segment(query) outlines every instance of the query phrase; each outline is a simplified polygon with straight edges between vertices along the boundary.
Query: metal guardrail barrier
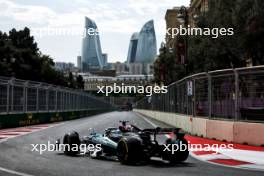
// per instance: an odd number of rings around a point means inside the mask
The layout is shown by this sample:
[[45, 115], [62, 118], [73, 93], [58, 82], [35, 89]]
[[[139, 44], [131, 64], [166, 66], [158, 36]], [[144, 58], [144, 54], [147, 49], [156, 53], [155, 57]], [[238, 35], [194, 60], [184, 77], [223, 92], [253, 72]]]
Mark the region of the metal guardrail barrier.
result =
[[84, 110], [109, 109], [113, 107], [110, 104], [103, 101], [99, 100], [85, 92], [78, 90], [71, 89], [52, 85], [44, 83], [38, 82], [29, 81], [21, 80], [13, 78], [5, 77], [0, 77], [0, 114], [22, 113], [33, 112], [52, 112], [75, 111]]
[[205, 73], [201, 73], [187, 77], [168, 86], [168, 94], [155, 94], [150, 97], [146, 97], [136, 103], [136, 109], [143, 109], [178, 113], [196, 116], [215, 118], [221, 118], [235, 120], [264, 121], [264, 66], [256, 66], [256, 67], [232, 69], [221, 70]]

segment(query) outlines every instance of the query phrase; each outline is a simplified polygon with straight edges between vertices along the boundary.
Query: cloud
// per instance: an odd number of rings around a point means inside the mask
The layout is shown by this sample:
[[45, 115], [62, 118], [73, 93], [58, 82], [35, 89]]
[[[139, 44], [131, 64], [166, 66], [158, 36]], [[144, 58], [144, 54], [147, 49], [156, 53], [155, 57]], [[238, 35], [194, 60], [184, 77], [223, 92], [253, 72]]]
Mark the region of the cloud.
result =
[[154, 14], [158, 12], [165, 7], [172, 7], [182, 5], [188, 5], [186, 0], [177, 0], [179, 1], [171, 0], [135, 0], [128, 0], [128, 6], [135, 11], [138, 15], [142, 15], [150, 13]]
[[105, 31], [110, 30], [107, 32], [114, 32], [114, 29], [117, 29], [117, 31], [121, 32], [121, 27], [128, 28], [129, 25], [133, 25], [137, 21], [132, 18], [122, 18], [128, 14], [127, 10], [117, 7], [115, 9], [113, 4], [109, 4], [107, 3], [94, 5], [91, 1], [86, 1], [78, 0], [75, 2], [85, 3], [85, 6], [80, 6], [72, 12], [64, 13], [58, 13], [51, 8], [46, 6], [34, 5], [23, 5], [13, 2], [10, 0], [0, 0], [0, 5], [1, 9], [0, 14], [1, 17], [7, 17], [12, 19], [18, 22], [27, 22], [30, 26], [35, 25], [39, 25], [47, 27], [67, 27], [72, 26], [70, 27], [80, 28], [84, 26], [84, 16], [88, 16], [93, 19], [97, 22], [99, 22], [105, 26]]
[[13, 2], [9, 0], [4, 0], [6, 1], [0, 0], [0, 7], [4, 7], [0, 10], [0, 16], [5, 17], [11, 18], [17, 21], [32, 23], [41, 25], [42, 24], [46, 24], [48, 21], [48, 19], [56, 18], [57, 14], [53, 11], [48, 8], [43, 6], [31, 5], [21, 5]]
[[[2, 23], [1, 29], [26, 25], [29, 27], [37, 27], [35, 28], [46, 27], [70, 28], [81, 29], [84, 27], [84, 17], [87, 16], [90, 18], [94, 19], [98, 26], [102, 42], [102, 48], [108, 51], [109, 57], [117, 59], [126, 58], [126, 56], [129, 39], [133, 32], [140, 31], [141, 27], [150, 19], [154, 19], [156, 33], [158, 43], [165, 38], [165, 22], [164, 18], [167, 9], [176, 6], [185, 5], [189, 5], [189, 0], [106, 0], [76, 0], [72, 1], [58, 0], [47, 0], [43, 1], [39, 0], [29, 0], [25, 1], [15, 0], [0, 0], [0, 15]], [[67, 55], [54, 49], [53, 43], [49, 43], [46, 39], [38, 39], [38, 42], [44, 50], [58, 58], [74, 58], [80, 50], [80, 46], [77, 47], [78, 41], [81, 46], [80, 38], [76, 35], [74, 39], [56, 38], [57, 45], [59, 42], [62, 48], [69, 48], [69, 43], [72, 44], [72, 51], [68, 51]], [[116, 48], [108, 43], [118, 43], [118, 51], [117, 53]]]
[[[160, 21], [160, 11], [164, 11], [167, 7], [173, 7], [175, 4], [175, 0], [151, 0], [127, 0], [125, 3], [124, 0], [110, 0], [106, 1], [98, 0], [77, 0], [73, 1], [75, 9], [69, 12], [65, 13], [59, 13], [50, 7], [42, 5], [26, 5], [20, 4], [10, 0], [0, 0], [1, 8], [0, 15], [11, 18], [19, 22], [27, 22], [30, 26], [34, 24], [37, 25], [47, 25], [44, 27], [67, 27], [82, 28], [84, 24], [84, 16], [88, 16], [96, 21], [100, 29], [104, 32], [116, 32], [129, 33], [133, 32], [137, 28], [144, 24], [145, 21], [152, 19]], [[180, 0], [179, 4], [181, 1], [186, 3], [186, 0]], [[63, 1], [64, 5], [65, 4], [70, 2]], [[162, 15], [162, 21], [164, 18]], [[161, 24], [159, 21], [157, 24]], [[120, 4], [117, 6], [116, 4]]]

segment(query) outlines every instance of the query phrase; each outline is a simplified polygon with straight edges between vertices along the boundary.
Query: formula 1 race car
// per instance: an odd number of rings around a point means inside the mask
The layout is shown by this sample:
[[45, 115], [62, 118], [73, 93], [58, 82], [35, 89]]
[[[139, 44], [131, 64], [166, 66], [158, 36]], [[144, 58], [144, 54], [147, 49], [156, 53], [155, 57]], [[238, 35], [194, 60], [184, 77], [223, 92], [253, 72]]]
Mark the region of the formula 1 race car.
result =
[[[189, 154], [188, 147], [185, 147], [185, 150], [174, 150], [175, 148], [179, 149], [181, 144], [182, 145], [188, 146], [188, 143], [184, 137], [185, 134], [181, 132], [179, 128], [161, 128], [159, 127], [151, 129], [141, 129], [133, 125], [127, 125], [128, 121], [120, 121], [121, 125], [117, 128], [111, 127], [106, 129], [104, 134], [101, 134], [93, 132], [88, 136], [84, 136], [83, 138], [79, 138], [79, 134], [75, 132], [66, 133], [63, 139], [63, 144], [68, 146], [68, 149], [67, 146], [63, 152], [67, 155], [76, 155], [80, 153], [80, 145], [100, 145], [101, 150], [94, 150], [87, 152], [92, 158], [97, 158], [110, 156], [115, 157], [123, 164], [134, 164], [145, 163], [149, 161], [151, 157], [159, 157], [163, 160], [169, 161], [172, 164], [183, 162], [187, 159]], [[77, 146], [78, 150], [73, 150], [73, 146]], [[164, 140], [162, 143], [160, 139], [161, 135]], [[60, 144], [60, 140], [57, 140], [56, 144]]]

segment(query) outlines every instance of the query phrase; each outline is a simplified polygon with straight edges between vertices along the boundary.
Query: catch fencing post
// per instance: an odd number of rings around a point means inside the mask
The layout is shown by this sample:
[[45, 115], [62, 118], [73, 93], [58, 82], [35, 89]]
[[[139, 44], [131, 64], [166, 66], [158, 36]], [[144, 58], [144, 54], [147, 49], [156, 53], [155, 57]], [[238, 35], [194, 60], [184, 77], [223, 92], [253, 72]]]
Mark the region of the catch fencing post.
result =
[[6, 111], [8, 115], [9, 111], [9, 106], [10, 92], [10, 80], [8, 80], [7, 83], [7, 88], [6, 86], [7, 90], [7, 94], [6, 107]]
[[196, 81], [194, 77], [193, 82], [193, 109], [192, 107], [193, 111], [192, 109], [193, 115], [194, 118], [196, 115], [196, 88], [195, 84], [196, 86]]
[[11, 80], [11, 112], [13, 112], [14, 108], [14, 89], [13, 80]]
[[28, 81], [26, 81], [23, 85], [23, 101], [24, 99], [23, 104], [23, 112], [27, 112], [28, 109], [27, 104], [28, 106], [27, 99], [27, 93]]
[[186, 92], [186, 95], [185, 99], [186, 103], [185, 101], [186, 109], [186, 115], [188, 115], [188, 81], [186, 80], [184, 80], [185, 84], [186, 88], [185, 86], [185, 91], [183, 92]]
[[239, 75], [236, 69], [234, 69], [235, 83], [235, 120], [237, 121], [239, 117]]
[[58, 107], [57, 109], [58, 105], [56, 104], [58, 104], [57, 97], [57, 93], [58, 95], [57, 87], [55, 90], [55, 111], [57, 112]]
[[211, 118], [212, 112], [212, 79], [210, 73], [207, 73], [208, 79], [208, 117]]
[[46, 92], [46, 110], [48, 113], [49, 109], [49, 87], [47, 87]]
[[36, 111], [39, 112], [39, 88], [41, 84], [39, 84], [36, 88]]

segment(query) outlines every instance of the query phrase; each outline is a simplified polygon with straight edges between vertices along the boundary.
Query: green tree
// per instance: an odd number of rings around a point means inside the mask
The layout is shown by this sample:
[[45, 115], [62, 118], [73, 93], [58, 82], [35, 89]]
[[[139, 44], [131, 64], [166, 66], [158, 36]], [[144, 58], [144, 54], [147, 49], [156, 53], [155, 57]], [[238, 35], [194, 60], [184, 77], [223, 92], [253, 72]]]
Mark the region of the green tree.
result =
[[8, 34], [0, 31], [0, 76], [8, 76], [8, 77], [12, 76], [21, 79], [46, 82], [47, 83], [70, 87], [75, 88], [77, 83], [74, 79], [72, 73], [66, 78], [63, 73], [59, 72], [54, 69], [54, 64], [53, 59], [49, 56], [41, 53], [38, 47], [36, 42], [34, 41], [34, 37], [30, 35], [30, 31], [28, 27], [18, 31], [15, 29], [10, 30]]
[[237, 27], [238, 31], [237, 31], [239, 35], [238, 40], [239, 45], [244, 52], [244, 56], [247, 57], [251, 57], [254, 65], [263, 65], [264, 63], [264, 9], [264, 1], [260, 0], [237, 0], [234, 13], [235, 15], [234, 19], [236, 22]]
[[84, 81], [82, 76], [80, 75], [79, 75], [76, 80], [77, 84], [77, 87], [80, 89], [84, 89]]
[[161, 84], [168, 85], [185, 76], [185, 70], [184, 65], [182, 65], [178, 63], [178, 59], [175, 53], [171, 53], [167, 51], [165, 52], [160, 54], [154, 64], [154, 77], [155, 81], [157, 84]]
[[229, 1], [225, 0], [221, 1], [217, 0], [210, 0], [209, 12], [201, 15], [197, 23], [198, 27], [205, 28], [203, 27], [214, 28], [234, 28], [234, 36], [223, 36], [219, 35], [219, 37], [215, 39], [210, 36], [189, 36], [189, 57], [191, 72], [194, 73], [219, 69], [234, 68], [246, 66], [246, 58], [251, 57], [254, 65], [258, 65], [263, 64], [264, 52], [263, 44], [264, 40], [263, 32], [264, 28], [264, 14], [263, 9], [264, 5], [264, 1], [258, 0], [237, 0]]
[[237, 37], [238, 37], [237, 28], [234, 21], [234, 8], [237, 0], [229, 1], [223, 1], [211, 0], [208, 12], [201, 16], [197, 23], [197, 27], [204, 28], [211, 28], [209, 29], [218, 28], [234, 28], [234, 36], [219, 35], [216, 39], [211, 36], [189, 36], [189, 59], [192, 70], [190, 71], [193, 73], [221, 69], [243, 66], [242, 54], [241, 49], [238, 44]]

